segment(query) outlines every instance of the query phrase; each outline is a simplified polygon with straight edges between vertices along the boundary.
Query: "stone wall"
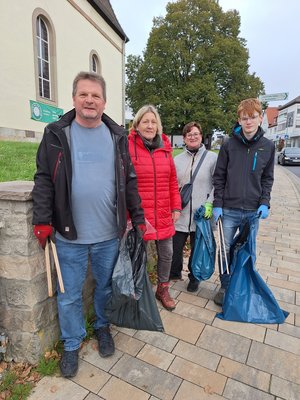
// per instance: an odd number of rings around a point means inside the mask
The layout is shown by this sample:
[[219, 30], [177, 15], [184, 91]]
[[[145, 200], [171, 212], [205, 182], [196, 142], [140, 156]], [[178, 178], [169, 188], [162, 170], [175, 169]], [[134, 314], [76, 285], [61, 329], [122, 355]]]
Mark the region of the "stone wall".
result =
[[[4, 332], [9, 338], [5, 359], [9, 361], [13, 360], [17, 362], [26, 361], [34, 364], [44, 352], [52, 347], [59, 337], [59, 328], [57, 314], [56, 297], [49, 298], [48, 293], [44, 254], [33, 234], [32, 223], [32, 203], [31, 192], [33, 186], [32, 182], [17, 181], [0, 183], [0, 332]], [[89, 308], [92, 303], [92, 296], [94, 285], [90, 272], [84, 289], [85, 297], [85, 309]], [[56, 279], [53, 267], [52, 276], [53, 287], [56, 288]]]
[[39, 143], [41, 141], [43, 134], [43, 128], [40, 132], [29, 130], [24, 130], [9, 128], [0, 127], [0, 140], [8, 141], [29, 142], [35, 142]]

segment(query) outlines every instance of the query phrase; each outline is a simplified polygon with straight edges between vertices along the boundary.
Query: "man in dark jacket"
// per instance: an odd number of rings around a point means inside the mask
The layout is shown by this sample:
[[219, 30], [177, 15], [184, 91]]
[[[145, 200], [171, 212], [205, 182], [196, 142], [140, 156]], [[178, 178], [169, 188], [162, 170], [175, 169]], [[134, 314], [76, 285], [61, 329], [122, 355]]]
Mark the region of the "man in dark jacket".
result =
[[137, 178], [128, 151], [128, 144], [125, 130], [103, 113], [106, 102], [106, 87], [104, 79], [99, 75], [87, 72], [81, 72], [75, 78], [73, 84], [73, 101], [74, 109], [65, 114], [60, 120], [47, 126], [37, 154], [37, 170], [34, 178], [35, 184], [33, 191], [33, 215], [34, 233], [43, 248], [55, 232], [57, 251], [66, 293], [57, 292], [58, 313], [64, 350], [60, 363], [61, 372], [64, 377], [73, 377], [78, 371], [78, 353], [81, 342], [86, 335], [82, 306], [82, 293], [89, 257], [96, 284], [94, 296], [94, 306], [96, 317], [94, 327], [98, 342], [100, 356], [105, 357], [114, 354], [114, 344], [104, 310], [111, 291], [111, 280], [113, 269], [119, 252], [119, 240], [125, 232], [128, 210], [134, 225], [143, 230], [145, 226], [144, 215], [137, 189]]
[[[260, 126], [262, 119], [262, 110], [260, 102], [256, 99], [251, 98], [242, 101], [238, 107], [238, 122], [233, 129], [232, 137], [225, 141], [220, 150], [213, 178], [214, 184], [214, 203], [213, 214], [216, 221], [222, 218], [227, 258], [229, 262], [230, 247], [238, 230], [241, 230], [248, 219], [257, 214], [256, 233], [258, 229], [258, 218], [264, 219], [268, 217], [270, 205], [270, 195], [273, 183], [275, 148], [274, 144], [263, 136], [264, 132]], [[219, 305], [223, 304], [224, 295], [229, 283], [229, 275], [225, 271], [220, 271], [221, 288], [215, 297], [214, 302]], [[223, 269], [225, 269], [225, 259], [223, 254]]]

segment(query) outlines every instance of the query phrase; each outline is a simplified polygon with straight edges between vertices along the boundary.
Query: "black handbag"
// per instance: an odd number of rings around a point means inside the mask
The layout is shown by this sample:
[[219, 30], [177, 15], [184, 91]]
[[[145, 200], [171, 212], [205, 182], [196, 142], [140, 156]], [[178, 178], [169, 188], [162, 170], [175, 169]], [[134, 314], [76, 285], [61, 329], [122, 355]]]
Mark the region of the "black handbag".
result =
[[196, 176], [205, 157], [207, 153], [207, 149], [206, 151], [205, 149], [200, 160], [191, 178], [190, 182], [184, 185], [183, 186], [180, 190], [181, 201], [182, 209], [184, 209], [187, 205], [189, 202], [191, 198], [193, 187], [193, 183]]
[[181, 201], [182, 209], [184, 209], [186, 207], [190, 200], [192, 193], [193, 184], [191, 183], [187, 183], [182, 187], [180, 191]]

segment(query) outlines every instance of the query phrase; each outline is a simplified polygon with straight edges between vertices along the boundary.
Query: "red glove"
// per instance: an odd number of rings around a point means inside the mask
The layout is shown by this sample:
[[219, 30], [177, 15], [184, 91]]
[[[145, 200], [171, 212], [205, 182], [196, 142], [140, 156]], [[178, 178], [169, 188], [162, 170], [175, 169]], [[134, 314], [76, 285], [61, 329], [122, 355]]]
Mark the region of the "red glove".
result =
[[40, 245], [44, 249], [46, 245], [47, 238], [52, 236], [53, 229], [51, 225], [35, 225], [34, 228], [34, 234], [38, 240]]
[[145, 224], [139, 224], [138, 227], [138, 229], [142, 237], [143, 237], [146, 232], [147, 229]]

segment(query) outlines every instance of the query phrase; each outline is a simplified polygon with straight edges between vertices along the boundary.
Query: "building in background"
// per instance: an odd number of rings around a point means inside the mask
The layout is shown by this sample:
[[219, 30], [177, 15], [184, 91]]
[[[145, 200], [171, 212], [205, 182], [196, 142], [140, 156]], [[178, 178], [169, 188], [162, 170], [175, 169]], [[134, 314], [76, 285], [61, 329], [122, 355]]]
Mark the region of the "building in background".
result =
[[213, 135], [212, 136], [212, 146], [211, 144], [212, 149], [219, 150], [224, 141], [224, 140], [226, 136], [224, 132], [220, 131], [214, 131]]
[[267, 132], [268, 128], [275, 126], [277, 126], [278, 108], [279, 107], [268, 107], [264, 112], [263, 116], [262, 127], [265, 132]]
[[132, 125], [133, 119], [134, 117], [133, 112], [129, 105], [127, 104], [125, 104], [125, 128], [129, 131]]
[[283, 147], [300, 147], [300, 96], [299, 96], [284, 105], [277, 107], [278, 113], [276, 120], [274, 119], [273, 123], [269, 124], [268, 128], [266, 131], [266, 137], [274, 141], [276, 145], [279, 150]]
[[1, 85], [0, 98], [0, 139], [39, 141], [46, 124], [55, 120], [62, 114], [73, 107], [71, 95], [73, 78], [80, 71], [93, 71], [102, 74], [107, 84], [107, 98], [106, 113], [119, 124], [125, 124], [125, 44], [128, 40], [114, 13], [109, 0], [33, 0], [29, 1], [20, 1], [2, 2], [0, 17], [0, 45], [2, 53], [0, 68]]

